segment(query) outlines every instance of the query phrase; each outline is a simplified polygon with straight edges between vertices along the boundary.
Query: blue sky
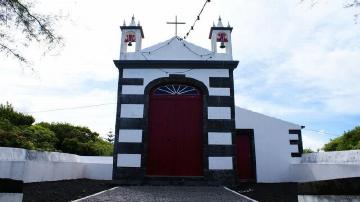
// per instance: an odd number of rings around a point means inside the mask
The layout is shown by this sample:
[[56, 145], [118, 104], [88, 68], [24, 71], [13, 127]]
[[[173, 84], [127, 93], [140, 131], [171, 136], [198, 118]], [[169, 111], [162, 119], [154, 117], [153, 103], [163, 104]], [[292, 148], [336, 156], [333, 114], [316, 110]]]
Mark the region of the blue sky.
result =
[[[241, 62], [235, 72], [235, 84], [236, 104], [241, 107], [306, 126], [303, 132], [304, 147], [314, 149], [320, 148], [326, 142], [359, 124], [360, 112], [360, 81], [360, 25], [354, 23], [354, 15], [360, 11], [355, 9], [343, 9], [345, 1], [320, 0], [314, 7], [311, 0], [300, 3], [300, 0], [212, 0], [205, 10], [188, 41], [209, 49], [210, 43], [208, 36], [210, 27], [220, 14], [225, 25], [229, 21], [234, 28], [232, 35], [233, 45], [233, 58]], [[33, 44], [23, 52], [30, 60], [35, 71], [30, 70], [29, 66], [20, 64], [12, 58], [0, 54], [0, 103], [9, 101], [19, 110], [25, 112], [34, 112], [52, 109], [116, 102], [116, 93], [118, 73], [111, 60], [119, 58], [120, 38], [120, 26], [125, 18], [127, 24], [133, 14], [143, 27], [145, 35], [142, 47], [147, 47], [173, 37], [173, 27], [165, 24], [177, 15], [179, 20], [187, 22], [187, 26], [179, 26], [178, 32], [184, 35], [205, 1], [182, 0], [180, 5], [177, 1], [156, 0], [152, 1], [122, 1], [110, 0], [103, 3], [91, 0], [37, 0], [33, 8], [46, 14], [55, 14], [65, 16], [56, 23], [55, 29], [64, 37], [65, 45], [44, 56], [39, 50], [43, 45]], [[38, 121], [68, 122], [87, 126], [105, 136], [106, 132], [114, 129], [115, 113], [115, 104], [90, 108], [38, 113], [32, 113]]]

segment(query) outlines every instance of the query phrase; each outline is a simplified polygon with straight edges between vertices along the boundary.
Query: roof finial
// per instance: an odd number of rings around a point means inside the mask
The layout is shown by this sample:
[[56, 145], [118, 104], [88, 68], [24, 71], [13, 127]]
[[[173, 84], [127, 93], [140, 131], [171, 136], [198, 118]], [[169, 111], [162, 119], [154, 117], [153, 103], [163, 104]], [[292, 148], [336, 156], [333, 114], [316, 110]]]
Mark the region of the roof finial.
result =
[[126, 26], [126, 23], [124, 19], [123, 24], [123, 26]]
[[227, 27], [231, 27], [229, 23], [229, 20], [228, 23]]
[[139, 20], [137, 26], [140, 26], [140, 22]]
[[135, 19], [134, 15], [133, 14], [131, 21], [130, 26], [136, 26]]
[[215, 24], [213, 20], [213, 27], [215, 27]]
[[223, 27], [223, 25], [221, 20], [221, 16], [219, 16], [217, 27]]

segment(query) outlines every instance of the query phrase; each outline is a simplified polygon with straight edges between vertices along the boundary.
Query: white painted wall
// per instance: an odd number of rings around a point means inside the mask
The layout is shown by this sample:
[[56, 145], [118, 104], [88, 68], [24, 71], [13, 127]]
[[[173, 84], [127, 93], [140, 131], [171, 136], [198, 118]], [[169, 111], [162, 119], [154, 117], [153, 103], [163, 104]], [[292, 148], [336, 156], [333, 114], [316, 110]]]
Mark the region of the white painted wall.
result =
[[233, 162], [232, 157], [208, 157], [209, 169], [210, 170], [232, 170], [233, 168]]
[[83, 176], [85, 176], [84, 178], [90, 179], [101, 180], [110, 180], [112, 179], [113, 161], [112, 163], [113, 159], [111, 156], [111, 163], [89, 163], [85, 164]]
[[124, 142], [141, 143], [142, 141], [142, 130], [134, 129], [120, 129], [119, 132], [119, 137], [118, 141], [120, 142]]
[[301, 159], [301, 163], [327, 163], [348, 164], [360, 164], [360, 150], [349, 150], [347, 151], [340, 151], [324, 152], [320, 152], [304, 154]]
[[360, 201], [360, 196], [352, 195], [298, 195], [298, 202], [356, 202]]
[[209, 95], [218, 96], [230, 96], [230, 88], [208, 88], [209, 92]]
[[290, 140], [289, 129], [300, 129], [301, 126], [284, 121], [245, 109], [237, 107], [235, 109], [236, 129], [254, 129], [255, 154], [256, 158], [256, 162], [257, 182], [285, 182], [293, 180], [290, 173], [290, 166], [292, 162], [299, 162], [300, 158], [291, 158], [291, 152], [297, 152], [297, 146], [290, 145], [289, 140]]
[[208, 119], [231, 119], [231, 108], [229, 107], [208, 107]]
[[[0, 147], [0, 178], [8, 178], [16, 180], [22, 180], [26, 183], [32, 182], [51, 181], [70, 179], [78, 179], [83, 178], [103, 180], [112, 180], [112, 167], [113, 157], [85, 156], [80, 156], [55, 152], [39, 152], [16, 148]], [[281, 165], [274, 165], [268, 162], [268, 168], [268, 172], [264, 172], [261, 168], [257, 167], [258, 182], [272, 182], [289, 181], [302, 182], [352, 177], [360, 177], [360, 165], [359, 154], [360, 150], [352, 150], [354, 151], [331, 152], [326, 152], [309, 154], [305, 154], [303, 158], [296, 163], [286, 163], [287, 166]], [[233, 169], [233, 164], [232, 157], [209, 157], [209, 170], [216, 170]], [[128, 166], [140, 167], [141, 161], [141, 154], [136, 154], [131, 156]], [[275, 155], [269, 150], [269, 158], [274, 158]], [[273, 172], [277, 168], [285, 173]], [[284, 163], [275, 158], [273, 162]], [[259, 162], [259, 157], [257, 157], [257, 164], [265, 165]], [[276, 175], [274, 176], [265, 176], [269, 173]], [[280, 177], [278, 175], [283, 175], [288, 178]], [[268, 149], [274, 149], [270, 145]], [[265, 154], [260, 152], [260, 156]], [[284, 170], [284, 167], [289, 168]], [[9, 197], [4, 195], [3, 197]]]
[[356, 177], [360, 177], [360, 150], [351, 150], [347, 151], [323, 152], [316, 153], [304, 154], [301, 159], [301, 163], [291, 164], [291, 174], [293, 178], [293, 181], [304, 182], [310, 181], [325, 180], [343, 178]]
[[23, 196], [23, 194], [21, 193], [0, 193], [0, 202], [22, 202]]
[[[122, 94], [144, 94], [144, 90], [147, 85], [152, 81], [159, 78], [163, 77], [167, 77], [171, 74], [185, 74], [187, 77], [195, 79], [202, 82], [203, 84], [207, 86], [210, 95], [226, 96], [230, 96], [230, 88], [210, 88], [209, 83], [209, 77], [229, 77], [229, 69], [223, 69], [222, 70], [220, 66], [219, 69], [194, 69], [187, 71], [190, 69], [146, 69], [142, 68], [136, 69], [123, 69], [123, 78], [144, 78], [144, 85], [122, 85]], [[170, 72], [168, 73], [165, 72]]]
[[142, 104], [121, 104], [121, 113], [120, 117], [125, 118], [143, 118], [144, 105]]
[[350, 164], [328, 163], [300, 163], [298, 164], [291, 164], [290, 168], [291, 172], [292, 180], [296, 182], [304, 182], [324, 180], [355, 177], [360, 177], [360, 164]]
[[118, 154], [117, 159], [117, 167], [141, 167], [141, 154]]
[[230, 132], [208, 132], [208, 144], [211, 145], [232, 145], [232, 137]]
[[111, 156], [107, 157], [89, 156], [81, 156], [70, 154], [55, 152], [42, 152], [16, 148], [0, 147], [0, 178], [7, 178], [24, 181], [26, 183], [31, 182], [52, 181], [70, 179], [78, 179], [82, 178], [110, 180], [112, 179], [112, 169], [113, 159]]

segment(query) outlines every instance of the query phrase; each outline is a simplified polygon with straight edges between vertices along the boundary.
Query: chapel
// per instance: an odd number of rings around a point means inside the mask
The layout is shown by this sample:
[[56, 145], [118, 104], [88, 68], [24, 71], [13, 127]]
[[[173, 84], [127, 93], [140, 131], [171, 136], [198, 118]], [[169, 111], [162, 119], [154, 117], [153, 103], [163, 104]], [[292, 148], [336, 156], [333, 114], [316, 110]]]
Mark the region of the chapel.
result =
[[233, 183], [239, 181], [270, 182], [285, 182], [291, 179], [290, 164], [299, 162], [302, 152], [301, 126], [236, 106], [234, 92], [234, 70], [238, 67], [239, 61], [233, 59], [232, 52], [232, 33], [233, 29], [230, 25], [224, 26], [221, 19], [210, 28], [208, 37], [211, 44], [211, 50], [206, 49], [175, 36], [165, 41], [146, 48], [142, 48], [142, 41], [145, 36], [141, 25], [133, 17], [128, 25], [124, 22], [120, 27], [121, 33], [120, 58], [113, 61], [119, 72], [115, 134], [115, 142], [113, 170], [113, 179], [128, 183], [141, 183], [159, 180], [167, 181], [178, 180], [192, 180], [216, 184]]

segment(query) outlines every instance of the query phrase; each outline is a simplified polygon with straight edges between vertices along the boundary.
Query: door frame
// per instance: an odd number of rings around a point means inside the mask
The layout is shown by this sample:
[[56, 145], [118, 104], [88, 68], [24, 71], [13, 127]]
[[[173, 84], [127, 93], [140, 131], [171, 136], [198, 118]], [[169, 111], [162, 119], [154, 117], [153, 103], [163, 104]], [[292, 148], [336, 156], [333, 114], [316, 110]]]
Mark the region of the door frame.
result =
[[149, 108], [150, 94], [155, 87], [166, 84], [170, 84], [175, 83], [188, 85], [196, 88], [201, 91], [202, 101], [202, 151], [203, 149], [202, 156], [202, 167], [203, 172], [202, 173], [204, 178], [208, 170], [208, 159], [207, 161], [208, 153], [208, 148], [207, 150], [208, 142], [207, 117], [208, 113], [207, 108], [207, 99], [209, 94], [208, 89], [205, 84], [195, 79], [189, 78], [184, 75], [174, 74], [170, 74], [169, 77], [164, 77], [156, 79], [152, 81], [145, 87], [144, 94], [145, 98], [144, 111], [144, 127], [142, 137], [142, 146], [143, 146], [141, 158], [141, 168], [145, 176], [147, 172], [146, 167], [147, 169], [147, 164], [149, 141]]
[[[256, 162], [255, 144], [254, 135], [254, 129], [236, 129], [235, 132], [236, 136], [240, 135], [249, 136], [250, 144], [251, 163], [252, 169], [253, 178], [252, 178], [247, 181], [253, 181], [257, 182]], [[236, 154], [236, 163], [237, 161], [237, 152]], [[236, 169], [239, 169], [237, 165], [236, 164]], [[236, 152], [237, 150], [237, 146], [239, 145], [236, 145]], [[237, 175], [237, 171], [236, 170], [236, 175]], [[238, 177], [238, 180], [240, 180]]]

